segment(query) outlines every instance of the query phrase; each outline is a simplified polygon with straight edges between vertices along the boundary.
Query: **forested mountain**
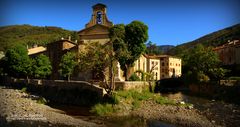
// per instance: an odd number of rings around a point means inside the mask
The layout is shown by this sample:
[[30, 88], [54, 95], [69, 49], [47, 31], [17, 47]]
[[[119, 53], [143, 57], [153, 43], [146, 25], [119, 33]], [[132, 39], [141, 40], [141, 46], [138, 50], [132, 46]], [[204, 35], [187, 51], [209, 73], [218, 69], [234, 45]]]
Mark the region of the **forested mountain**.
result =
[[4, 51], [10, 47], [18, 43], [23, 44], [30, 46], [30, 47], [35, 44], [42, 45], [44, 45], [53, 41], [55, 41], [61, 39], [63, 36], [63, 38], [67, 38], [68, 36], [72, 36], [77, 33], [76, 32], [67, 30], [57, 27], [47, 26], [43, 27], [27, 25], [15, 25], [11, 26], [8, 26], [0, 27], [0, 51]]
[[236, 25], [220, 30], [209, 34], [195, 40], [190, 42], [184, 43], [180, 45], [177, 46], [169, 51], [168, 54], [172, 54], [173, 55], [177, 54], [179, 50], [183, 50], [191, 48], [197, 45], [197, 44], [201, 44], [206, 47], [213, 46], [211, 47], [215, 47], [223, 44], [228, 42], [228, 40], [231, 40], [240, 39], [240, 24], [236, 24]]

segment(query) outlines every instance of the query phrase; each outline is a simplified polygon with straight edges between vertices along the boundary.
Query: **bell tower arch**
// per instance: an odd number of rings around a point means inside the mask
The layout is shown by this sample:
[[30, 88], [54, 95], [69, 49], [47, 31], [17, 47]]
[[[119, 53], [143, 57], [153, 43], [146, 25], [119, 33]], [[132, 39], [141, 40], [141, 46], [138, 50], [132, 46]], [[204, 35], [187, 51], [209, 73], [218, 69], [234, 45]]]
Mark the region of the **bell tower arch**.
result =
[[89, 23], [87, 23], [85, 27], [88, 28], [95, 25], [99, 24], [109, 27], [113, 26], [113, 23], [109, 21], [106, 14], [107, 10], [106, 7], [107, 9], [106, 5], [99, 3], [93, 6], [92, 7], [93, 10], [91, 19]]

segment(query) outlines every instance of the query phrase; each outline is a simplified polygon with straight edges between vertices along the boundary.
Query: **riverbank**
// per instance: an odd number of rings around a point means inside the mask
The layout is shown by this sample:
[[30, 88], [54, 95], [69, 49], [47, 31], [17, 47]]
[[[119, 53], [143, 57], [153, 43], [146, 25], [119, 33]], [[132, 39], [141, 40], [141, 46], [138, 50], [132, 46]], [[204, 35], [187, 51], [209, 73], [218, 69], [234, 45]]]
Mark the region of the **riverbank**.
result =
[[[119, 96], [123, 97], [118, 103], [113, 106], [116, 110], [109, 114], [98, 116], [92, 113], [89, 113], [90, 107], [86, 108], [75, 106], [66, 106], [56, 105], [60, 107], [49, 106], [37, 103], [36, 96], [27, 94], [19, 90], [5, 88], [7, 87], [0, 86], [0, 126], [48, 126], [56, 126], [60, 127], [71, 126], [97, 126], [118, 127], [139, 126], [143, 127], [148, 126], [156, 126], [162, 125], [166, 127], [175, 126], [203, 127], [208, 126], [208, 127], [217, 126], [236, 126], [240, 124], [240, 108], [233, 105], [217, 102], [211, 102], [211, 105], [202, 101], [198, 97], [199, 104], [191, 106], [179, 103], [175, 103], [170, 100], [165, 100], [157, 94], [148, 93], [143, 96], [136, 93], [134, 91], [120, 92]], [[208, 109], [200, 110], [202, 105], [210, 107]], [[176, 98], [172, 98], [172, 100], [183, 101], [188, 102], [184, 100], [178, 100]], [[160, 101], [152, 98], [156, 96]], [[110, 103], [108, 107], [113, 107]], [[128, 94], [135, 97], [134, 99]], [[154, 95], [152, 97], [148, 94]]]
[[66, 126], [80, 126], [95, 127], [100, 125], [97, 125], [97, 124], [79, 119], [77, 119], [65, 114], [60, 110], [54, 109], [46, 105], [41, 104], [37, 103], [37, 101], [33, 99], [34, 97], [33, 95], [29, 95], [19, 90], [14, 89], [10, 89], [3, 86], [0, 86], [0, 126], [18, 126], [23, 126], [27, 127], [38, 126], [59, 126], [57, 127]]
[[167, 123], [167, 127], [173, 126], [196, 127], [212, 127], [221, 126], [217, 124], [216, 123], [209, 120], [190, 104], [179, 101], [179, 102], [172, 100], [166, 98], [161, 96], [158, 94], [151, 93], [147, 91], [143, 91], [142, 93], [138, 93], [137, 91], [116, 91], [115, 98], [120, 102], [114, 105], [106, 104], [95, 105], [97, 106], [92, 109], [94, 109], [93, 111], [100, 115], [110, 117], [108, 118], [115, 117], [121, 117], [125, 116], [129, 117], [130, 116], [134, 118], [141, 118], [144, 120], [148, 121], [147, 125], [150, 126], [153, 124], [149, 125], [149, 121], [160, 121], [155, 125], [157, 126], [163, 123]]
[[146, 119], [152, 119], [156, 120], [165, 121], [174, 125], [186, 127], [209, 127], [218, 126], [207, 119], [205, 116], [201, 115], [200, 115], [199, 111], [193, 108], [194, 109], [191, 109], [187, 107], [182, 106], [164, 105], [159, 105], [152, 101], [143, 101], [141, 107], [137, 109], [132, 112], [133, 115], [136, 116], [142, 117]]

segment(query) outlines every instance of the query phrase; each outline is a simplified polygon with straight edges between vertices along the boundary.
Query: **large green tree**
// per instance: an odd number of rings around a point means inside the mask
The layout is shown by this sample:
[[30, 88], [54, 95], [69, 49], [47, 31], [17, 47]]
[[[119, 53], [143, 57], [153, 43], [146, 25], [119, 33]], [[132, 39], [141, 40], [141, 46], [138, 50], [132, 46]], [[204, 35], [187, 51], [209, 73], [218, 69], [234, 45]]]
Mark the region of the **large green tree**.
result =
[[4, 60], [5, 62], [5, 69], [4, 69], [6, 73], [10, 76], [19, 77], [27, 77], [32, 74], [32, 68], [31, 70], [32, 64], [32, 62], [28, 55], [28, 52], [25, 46], [21, 45], [17, 45], [12, 48], [7, 50], [5, 56]]
[[62, 57], [60, 65], [60, 69], [59, 71], [62, 76], [67, 77], [68, 81], [70, 81], [70, 78], [73, 72], [75, 67], [76, 67], [77, 63], [76, 54], [71, 52], [67, 52], [69, 53], [64, 54]]
[[220, 65], [220, 61], [217, 54], [213, 51], [211, 47], [203, 47], [203, 45], [199, 44], [201, 45], [198, 45], [186, 52], [182, 56], [184, 63], [183, 68], [184, 66], [184, 73], [187, 74], [191, 75], [192, 79], [200, 81], [204, 79], [202, 78], [209, 79], [206, 77], [208, 77], [213, 80], [219, 79], [223, 77], [226, 71], [227, 70], [222, 69]]
[[41, 54], [35, 58], [33, 62], [33, 71], [34, 77], [39, 78], [45, 78], [51, 74], [51, 72], [52, 68], [51, 63], [49, 59], [46, 55]]
[[129, 68], [133, 66], [135, 61], [145, 52], [146, 48], [145, 42], [148, 40], [148, 26], [143, 23], [139, 21], [134, 21], [129, 24], [125, 26], [122, 24], [118, 24], [114, 26], [110, 29], [110, 34], [111, 42], [113, 43], [113, 47], [115, 52], [115, 55], [121, 66], [121, 68], [124, 72], [124, 74], [126, 78], [127, 81], [128, 79]]
[[94, 74], [95, 78], [99, 79], [103, 84], [103, 86], [108, 94], [111, 95], [115, 88], [114, 79], [114, 65], [113, 65], [115, 58], [113, 52], [112, 45], [111, 43], [101, 44], [98, 42], [92, 42], [94, 43], [89, 43], [85, 45], [85, 50], [83, 50], [78, 54], [79, 58], [79, 65], [78, 65], [81, 71], [85, 72], [86, 71], [90, 71]]

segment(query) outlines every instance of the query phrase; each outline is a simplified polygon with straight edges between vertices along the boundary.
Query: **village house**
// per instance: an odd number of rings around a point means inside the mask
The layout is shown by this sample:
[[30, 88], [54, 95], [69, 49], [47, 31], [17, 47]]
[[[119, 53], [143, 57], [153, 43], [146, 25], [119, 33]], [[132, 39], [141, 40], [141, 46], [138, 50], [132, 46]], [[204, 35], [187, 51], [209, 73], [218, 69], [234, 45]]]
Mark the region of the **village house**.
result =
[[[50, 43], [45, 47], [40, 46], [28, 49], [28, 55], [34, 57], [40, 54], [44, 54], [48, 56], [52, 64], [53, 69], [52, 72], [51, 79], [61, 79], [59, 72], [59, 66], [62, 56], [66, 53], [70, 51], [77, 52], [79, 53], [84, 50], [84, 45], [89, 43], [96, 42], [103, 44], [107, 44], [110, 40], [109, 35], [109, 30], [114, 24], [108, 20], [107, 15], [107, 10], [105, 5], [101, 4], [97, 4], [92, 7], [93, 10], [91, 20], [86, 24], [84, 29], [78, 32], [79, 38], [80, 38], [78, 42], [72, 41], [70, 36], [68, 39], [63, 39], [63, 38], [58, 41]], [[159, 80], [165, 78], [170, 78], [174, 76], [178, 77], [181, 76], [181, 59], [170, 56], [165, 55], [155, 56], [142, 55], [135, 63], [133, 68], [129, 69], [131, 70], [130, 76], [134, 72], [138, 70], [142, 70], [144, 72], [151, 72], [154, 76], [154, 80]], [[83, 80], [87, 81], [92, 80], [97, 80], [94, 76], [94, 71], [82, 72], [76, 68], [71, 78], [74, 80]], [[120, 64], [117, 62], [117, 70], [115, 76], [115, 81], [124, 81], [125, 77], [123, 76], [123, 72], [120, 68]]]
[[[132, 72], [137, 72], [135, 71], [141, 70], [141, 71], [150, 73], [153, 75], [153, 79], [156, 80], [157, 80], [174, 77], [180, 77], [181, 75], [181, 60], [182, 59], [167, 55], [156, 55], [152, 56], [148, 55], [142, 55], [135, 63]], [[139, 73], [138, 76], [140, 76]]]
[[227, 41], [229, 42], [225, 44], [214, 48], [213, 51], [214, 51], [219, 55], [219, 59], [222, 61], [223, 65], [229, 65], [240, 64], [240, 41], [238, 40], [234, 40], [232, 41]]

